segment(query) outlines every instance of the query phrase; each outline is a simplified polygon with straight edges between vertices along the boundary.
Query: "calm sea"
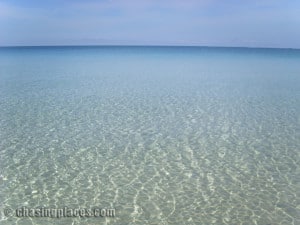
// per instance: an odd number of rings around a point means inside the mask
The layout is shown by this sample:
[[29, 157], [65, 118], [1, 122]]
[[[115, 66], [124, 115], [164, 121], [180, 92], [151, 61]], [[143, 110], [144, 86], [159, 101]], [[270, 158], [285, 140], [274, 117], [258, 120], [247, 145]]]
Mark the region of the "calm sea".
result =
[[[114, 224], [118, 225], [133, 224], [176, 224], [281, 225], [300, 225], [300, 50], [281, 49], [220, 48], [198, 47], [9, 47], [0, 49], [0, 225], [55, 224]], [[38, 215], [19, 215], [20, 210], [61, 209], [65, 207], [72, 209], [90, 209], [115, 210], [115, 216], [49, 218]]]

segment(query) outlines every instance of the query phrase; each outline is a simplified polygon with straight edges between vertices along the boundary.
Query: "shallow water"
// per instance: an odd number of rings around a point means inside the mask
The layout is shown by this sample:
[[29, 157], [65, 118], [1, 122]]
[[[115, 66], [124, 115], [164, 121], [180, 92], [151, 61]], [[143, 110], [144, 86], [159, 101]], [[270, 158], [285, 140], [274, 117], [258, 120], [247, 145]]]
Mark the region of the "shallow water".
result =
[[[0, 224], [181, 224], [257, 224], [261, 225], [300, 224], [300, 51], [292, 50], [227, 48], [166, 47], [29, 47], [25, 48], [0, 48], [0, 202], [1, 213]], [[93, 208], [116, 208], [116, 217], [90, 218], [19, 218], [15, 216], [6, 217], [2, 211], [8, 208], [15, 209], [24, 206], [31, 208], [43, 207], [50, 208]]]

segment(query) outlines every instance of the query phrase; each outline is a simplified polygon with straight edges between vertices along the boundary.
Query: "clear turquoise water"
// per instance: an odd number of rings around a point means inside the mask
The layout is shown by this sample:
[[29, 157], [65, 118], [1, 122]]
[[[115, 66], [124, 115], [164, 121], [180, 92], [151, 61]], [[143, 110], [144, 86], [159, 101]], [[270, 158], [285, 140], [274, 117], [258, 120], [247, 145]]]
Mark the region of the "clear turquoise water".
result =
[[[227, 48], [166, 47], [28, 47], [24, 48], [0, 48], [0, 205], [1, 213], [0, 224], [184, 224], [252, 224], [267, 225], [300, 224], [300, 51], [294, 50]], [[4, 216], [3, 211], [7, 207], [14, 209], [22, 206], [31, 207], [84, 207], [116, 208], [115, 218], [20, 218]]]

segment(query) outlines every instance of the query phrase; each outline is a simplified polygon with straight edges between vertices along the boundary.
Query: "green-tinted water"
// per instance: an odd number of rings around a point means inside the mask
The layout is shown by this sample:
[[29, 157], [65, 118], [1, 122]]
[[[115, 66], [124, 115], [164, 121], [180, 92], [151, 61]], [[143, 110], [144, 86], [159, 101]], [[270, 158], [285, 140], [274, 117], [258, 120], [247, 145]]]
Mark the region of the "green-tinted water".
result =
[[[300, 224], [300, 52], [288, 50], [228, 49], [208, 48], [132, 48], [128, 47], [76, 48], [0, 48], [0, 192], [1, 224], [185, 224], [257, 224], [261, 225]], [[49, 208], [95, 208], [116, 208], [116, 217], [90, 218], [19, 218], [15, 216], [6, 217], [2, 211], [9, 208], [13, 210], [23, 206], [30, 208], [44, 207]]]

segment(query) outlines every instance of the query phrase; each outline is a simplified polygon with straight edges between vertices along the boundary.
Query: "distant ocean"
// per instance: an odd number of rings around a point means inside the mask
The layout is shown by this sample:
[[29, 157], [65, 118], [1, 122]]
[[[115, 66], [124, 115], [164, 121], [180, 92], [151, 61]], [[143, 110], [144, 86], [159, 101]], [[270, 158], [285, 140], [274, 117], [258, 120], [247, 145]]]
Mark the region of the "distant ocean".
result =
[[[108, 224], [179, 224], [199, 225], [219, 224], [300, 225], [300, 50], [278, 49], [188, 47], [10, 47], [0, 48], [0, 225], [25, 224], [85, 224], [89, 225]], [[15, 210], [21, 207], [30, 209], [47, 208], [115, 209], [115, 217], [94, 217], [40, 218], [30, 217], [20, 218], [15, 215]]]

